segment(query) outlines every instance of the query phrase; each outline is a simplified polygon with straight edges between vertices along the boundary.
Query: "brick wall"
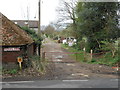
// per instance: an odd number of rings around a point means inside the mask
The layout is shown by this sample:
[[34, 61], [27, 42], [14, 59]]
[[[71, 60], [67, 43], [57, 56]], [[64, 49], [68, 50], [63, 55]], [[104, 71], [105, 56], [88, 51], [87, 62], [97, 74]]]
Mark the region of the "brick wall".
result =
[[23, 54], [27, 51], [27, 55], [30, 56], [34, 55], [34, 48], [32, 43], [30, 46], [29, 44], [27, 48], [24, 48], [27, 46], [21, 46], [20, 49], [21, 47], [20, 51], [4, 51], [4, 48], [6, 47], [2, 47], [2, 62], [4, 63], [13, 62], [17, 62], [17, 57], [22, 55]]
[[12, 62], [16, 62], [17, 61], [17, 57], [23, 54], [24, 50], [22, 49], [19, 51], [4, 51], [5, 46], [4, 48], [3, 46], [2, 51], [2, 61], [3, 63]]

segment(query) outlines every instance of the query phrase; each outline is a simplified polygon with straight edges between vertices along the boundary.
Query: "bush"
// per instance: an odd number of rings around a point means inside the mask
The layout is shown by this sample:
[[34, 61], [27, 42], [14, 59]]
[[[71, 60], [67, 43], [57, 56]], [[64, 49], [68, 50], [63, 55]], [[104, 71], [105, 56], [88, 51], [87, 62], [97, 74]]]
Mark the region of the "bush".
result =
[[90, 63], [102, 64], [112, 66], [116, 65], [119, 61], [118, 56], [119, 55], [115, 55], [115, 57], [112, 57], [112, 54], [109, 52], [104, 55], [102, 56], [104, 57], [98, 58], [93, 58]]
[[24, 27], [20, 28], [27, 32], [27, 34], [29, 34], [35, 42], [35, 43], [39, 45], [39, 43], [40, 45], [42, 40], [43, 40], [41, 36], [36, 34], [36, 32], [35, 31], [30, 29], [27, 27]]
[[74, 47], [78, 49], [79, 50], [83, 50], [84, 47], [86, 47], [86, 43], [85, 40], [82, 40], [78, 42], [77, 43]]
[[102, 49], [106, 51], [110, 51], [112, 55], [113, 58], [118, 50], [118, 45], [115, 45], [117, 44], [113, 42], [111, 43], [106, 41], [102, 41], [102, 43], [105, 45], [102, 45]]

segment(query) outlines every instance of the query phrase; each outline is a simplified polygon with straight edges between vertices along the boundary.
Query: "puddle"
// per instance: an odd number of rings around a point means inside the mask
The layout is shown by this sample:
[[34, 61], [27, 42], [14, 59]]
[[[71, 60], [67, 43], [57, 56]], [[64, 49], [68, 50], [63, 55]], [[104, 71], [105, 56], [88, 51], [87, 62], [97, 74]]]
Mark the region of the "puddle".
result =
[[62, 52], [64, 51], [56, 50], [51, 50], [50, 52], [57, 53]]
[[52, 57], [55, 57], [57, 55], [52, 55]]
[[66, 64], [69, 66], [76, 66], [73, 64]]
[[61, 55], [54, 58], [58, 59], [62, 59], [64, 57]]
[[55, 59], [57, 60], [52, 60], [55, 61], [63, 61], [59, 59]]

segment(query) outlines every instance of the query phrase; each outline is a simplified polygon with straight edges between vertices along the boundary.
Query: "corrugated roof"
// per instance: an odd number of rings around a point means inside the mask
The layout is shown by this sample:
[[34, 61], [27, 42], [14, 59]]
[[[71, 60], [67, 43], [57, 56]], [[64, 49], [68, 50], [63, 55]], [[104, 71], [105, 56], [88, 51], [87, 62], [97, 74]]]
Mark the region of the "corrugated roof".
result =
[[[2, 45], [3, 46], [7, 46], [20, 45], [24, 45], [28, 44], [33, 43], [33, 39], [23, 30], [16, 25], [6, 17], [3, 15], [2, 16], [2, 28], [0, 28], [0, 38], [2, 38], [2, 41], [1, 39]], [[1, 43], [0, 44], [1, 46]]]

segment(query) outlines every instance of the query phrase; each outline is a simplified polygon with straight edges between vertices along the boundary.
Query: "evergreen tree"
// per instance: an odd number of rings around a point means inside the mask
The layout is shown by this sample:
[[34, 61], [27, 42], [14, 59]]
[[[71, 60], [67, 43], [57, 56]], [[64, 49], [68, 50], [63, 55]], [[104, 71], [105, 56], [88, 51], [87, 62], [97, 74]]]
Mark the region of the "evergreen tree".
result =
[[77, 16], [77, 27], [78, 25], [77, 31], [84, 36], [87, 37], [87, 43], [88, 41], [87, 50], [90, 51], [90, 49], [93, 49], [95, 53], [101, 49], [101, 41], [105, 40], [110, 41], [111, 41], [118, 38], [119, 37], [118, 34], [120, 31], [120, 29], [118, 27], [118, 17], [117, 12], [119, 8], [119, 3], [115, 2], [87, 2], [83, 3], [79, 2], [77, 6], [77, 11], [76, 9], [77, 13], [76, 12]]

